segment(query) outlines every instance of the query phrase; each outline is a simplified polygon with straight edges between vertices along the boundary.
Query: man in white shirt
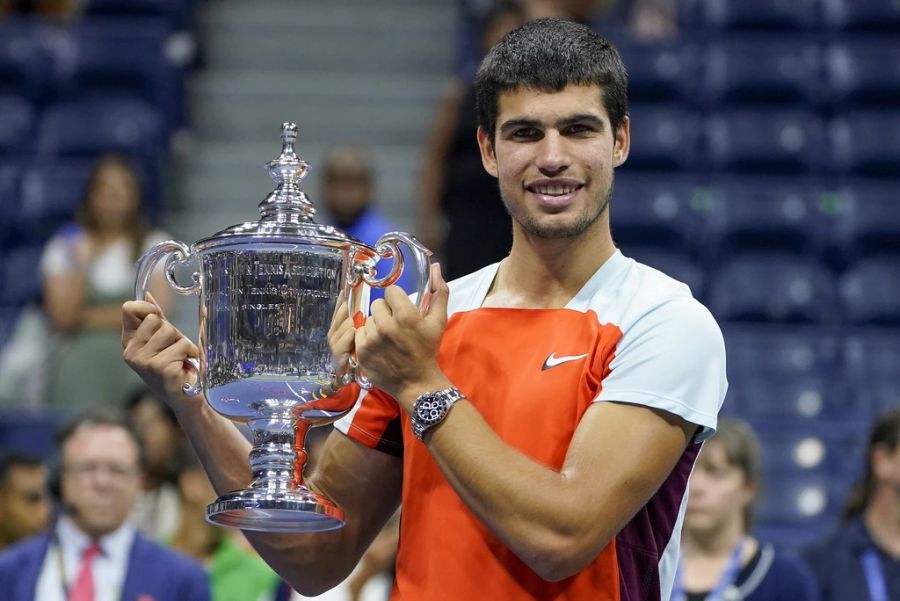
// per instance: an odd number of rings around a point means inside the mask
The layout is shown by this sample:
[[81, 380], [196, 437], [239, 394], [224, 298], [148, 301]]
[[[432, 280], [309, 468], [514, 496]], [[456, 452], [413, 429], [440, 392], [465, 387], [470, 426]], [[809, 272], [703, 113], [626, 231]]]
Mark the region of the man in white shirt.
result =
[[58, 494], [62, 513], [50, 532], [11, 547], [0, 556], [0, 589], [10, 601], [206, 601], [210, 599], [208, 578], [202, 567], [193, 560], [158, 545], [141, 536], [126, 520], [141, 489], [142, 452], [138, 437], [126, 423], [108, 415], [97, 414], [80, 418], [62, 432], [59, 438]]

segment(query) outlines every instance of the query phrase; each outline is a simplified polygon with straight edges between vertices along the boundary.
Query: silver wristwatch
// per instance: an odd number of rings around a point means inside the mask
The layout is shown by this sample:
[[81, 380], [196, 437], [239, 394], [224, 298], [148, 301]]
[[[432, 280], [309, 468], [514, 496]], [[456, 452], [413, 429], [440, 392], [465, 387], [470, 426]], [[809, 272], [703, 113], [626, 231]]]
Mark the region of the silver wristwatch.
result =
[[411, 413], [411, 424], [413, 433], [419, 440], [423, 440], [425, 432], [439, 423], [445, 418], [451, 406], [464, 396], [457, 388], [452, 387], [434, 392], [428, 392], [421, 395], [414, 401]]

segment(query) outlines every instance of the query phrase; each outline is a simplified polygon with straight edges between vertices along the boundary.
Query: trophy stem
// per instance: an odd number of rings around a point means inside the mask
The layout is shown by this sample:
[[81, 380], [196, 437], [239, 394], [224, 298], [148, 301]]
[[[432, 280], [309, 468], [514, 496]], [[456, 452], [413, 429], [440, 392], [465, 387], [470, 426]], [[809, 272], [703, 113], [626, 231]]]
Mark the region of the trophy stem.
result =
[[[299, 458], [295, 448], [296, 435], [295, 430], [295, 418], [289, 408], [280, 407], [274, 408], [269, 407], [247, 422], [253, 434], [254, 444], [249, 455], [252, 478], [251, 488], [273, 492], [294, 490], [298, 484], [302, 486], [302, 481], [295, 482], [295, 476], [298, 471], [302, 473], [302, 465], [295, 469], [295, 460]], [[304, 450], [303, 464], [306, 459]]]
[[328, 499], [306, 488], [303, 482], [303, 471], [308, 455], [305, 449], [305, 436], [312, 424], [308, 421], [296, 418], [294, 402], [286, 405], [271, 405], [259, 410], [247, 423], [253, 434], [254, 443], [249, 456], [253, 480], [246, 489], [226, 493], [206, 508], [207, 520], [217, 524], [249, 530], [277, 532], [313, 532], [331, 530], [343, 526], [343, 512]]

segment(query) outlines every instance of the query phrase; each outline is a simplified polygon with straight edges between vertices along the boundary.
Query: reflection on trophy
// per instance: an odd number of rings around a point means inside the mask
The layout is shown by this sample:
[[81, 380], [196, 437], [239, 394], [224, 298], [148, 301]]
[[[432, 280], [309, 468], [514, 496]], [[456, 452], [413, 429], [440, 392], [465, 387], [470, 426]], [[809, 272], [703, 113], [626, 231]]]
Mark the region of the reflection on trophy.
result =
[[[384, 287], [396, 282], [404, 268], [399, 243], [408, 246], [418, 274], [418, 305], [424, 309], [430, 287], [429, 251], [410, 235], [396, 232], [383, 235], [373, 249], [337, 229], [314, 222], [315, 211], [299, 184], [310, 167], [295, 154], [296, 126], [286, 122], [282, 127], [282, 154], [265, 165], [277, 186], [259, 205], [260, 220], [233, 226], [189, 246], [172, 240], [153, 247], [139, 260], [135, 295], [143, 300], [153, 268], [163, 258], [167, 280], [179, 293], [200, 295], [200, 361], [189, 360], [198, 375], [196, 383], [185, 383], [184, 391], [191, 396], [203, 391], [211, 406], [222, 415], [248, 424], [254, 437], [250, 459], [253, 481], [247, 489], [229, 492], [207, 507], [207, 519], [214, 523], [251, 530], [301, 532], [332, 530], [343, 525], [343, 511], [332, 502], [303, 485], [303, 468], [306, 462], [305, 435], [311, 426], [329, 424], [349, 412], [358, 397], [350, 394], [331, 394], [332, 390], [355, 380], [363, 390], [370, 386], [354, 360], [339, 372], [333, 363], [327, 336], [332, 321], [348, 316], [338, 312], [344, 304], [353, 318], [368, 314], [369, 286]], [[174, 277], [177, 264], [199, 264], [191, 285], [181, 286]], [[392, 272], [378, 279], [375, 265], [382, 258], [394, 259]]]

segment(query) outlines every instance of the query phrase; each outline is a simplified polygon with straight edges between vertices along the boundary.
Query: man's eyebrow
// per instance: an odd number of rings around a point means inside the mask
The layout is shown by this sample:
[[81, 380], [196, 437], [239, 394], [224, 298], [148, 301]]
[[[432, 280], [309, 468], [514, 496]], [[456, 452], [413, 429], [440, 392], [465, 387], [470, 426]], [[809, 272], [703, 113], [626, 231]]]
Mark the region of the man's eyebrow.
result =
[[557, 122], [557, 128], [561, 129], [567, 126], [577, 123], [589, 123], [595, 126], [596, 128], [601, 129], [605, 127], [604, 121], [599, 117], [593, 114], [579, 114], [567, 117]]
[[[605, 126], [604, 120], [594, 114], [587, 113], [568, 116], [559, 120], [555, 124], [556, 129], [562, 129], [576, 123], [589, 123], [598, 129], [602, 130]], [[534, 127], [539, 128], [544, 127], [541, 121], [523, 118], [513, 118], [501, 124], [500, 131], [504, 132], [517, 127]]]
[[522, 127], [540, 127], [541, 123], [536, 120], [521, 118], [514, 119], [511, 119], [501, 124], [500, 129], [502, 132], [513, 128]]

